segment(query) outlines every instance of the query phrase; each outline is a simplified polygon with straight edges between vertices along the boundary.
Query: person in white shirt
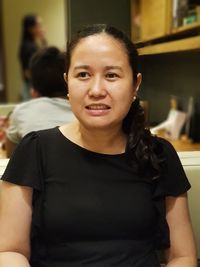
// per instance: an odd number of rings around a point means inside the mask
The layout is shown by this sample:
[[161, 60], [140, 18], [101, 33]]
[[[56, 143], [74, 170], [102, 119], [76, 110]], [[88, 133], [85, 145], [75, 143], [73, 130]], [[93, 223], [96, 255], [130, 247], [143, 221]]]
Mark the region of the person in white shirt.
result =
[[10, 124], [6, 133], [6, 146], [7, 156], [10, 157], [16, 146], [25, 135], [32, 131], [34, 131], [51, 128], [73, 121], [75, 118], [71, 111], [69, 103], [66, 98], [67, 92], [66, 84], [63, 78], [63, 74], [65, 71], [65, 56], [56, 47], [49, 47], [35, 53], [31, 60], [30, 66], [33, 89], [32, 87], [32, 99], [28, 101], [17, 105], [10, 117]]

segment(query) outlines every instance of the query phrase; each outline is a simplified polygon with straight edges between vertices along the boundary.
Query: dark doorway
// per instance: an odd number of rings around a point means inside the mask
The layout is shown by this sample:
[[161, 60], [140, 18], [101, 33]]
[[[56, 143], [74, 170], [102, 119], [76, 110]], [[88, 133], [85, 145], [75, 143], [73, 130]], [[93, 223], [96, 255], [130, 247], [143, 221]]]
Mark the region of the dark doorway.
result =
[[99, 1], [89, 0], [66, 0], [67, 8], [68, 32], [68, 40], [70, 40], [73, 35], [81, 26], [89, 24], [98, 23], [103, 23], [109, 24], [118, 28], [123, 31], [130, 37], [130, 0], [103, 0]]

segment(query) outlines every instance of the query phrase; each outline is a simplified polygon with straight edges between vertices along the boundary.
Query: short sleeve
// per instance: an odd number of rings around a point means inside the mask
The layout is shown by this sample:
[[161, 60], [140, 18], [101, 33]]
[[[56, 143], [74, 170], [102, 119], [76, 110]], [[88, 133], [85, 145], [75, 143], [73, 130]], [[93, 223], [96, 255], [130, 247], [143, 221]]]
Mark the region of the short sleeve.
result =
[[11, 115], [10, 118], [10, 124], [7, 130], [6, 129], [6, 134], [9, 140], [11, 140], [13, 143], [18, 144], [20, 142], [21, 138], [19, 134], [18, 127], [18, 122], [17, 120], [18, 116], [17, 109], [15, 109]]
[[11, 158], [10, 159], [6, 169], [2, 177], [2, 180], [10, 182], [18, 185], [31, 187], [37, 190], [42, 191], [43, 187], [43, 183], [41, 151], [39, 140], [39, 136], [37, 132], [31, 132], [24, 137], [18, 145], [15, 150]]
[[184, 193], [190, 189], [190, 184], [187, 178], [184, 170], [180, 160], [177, 153], [171, 143], [164, 139], [160, 139], [161, 142], [163, 146], [163, 148], [165, 159], [165, 166], [162, 177], [160, 177], [160, 185], [165, 196], [177, 196]]

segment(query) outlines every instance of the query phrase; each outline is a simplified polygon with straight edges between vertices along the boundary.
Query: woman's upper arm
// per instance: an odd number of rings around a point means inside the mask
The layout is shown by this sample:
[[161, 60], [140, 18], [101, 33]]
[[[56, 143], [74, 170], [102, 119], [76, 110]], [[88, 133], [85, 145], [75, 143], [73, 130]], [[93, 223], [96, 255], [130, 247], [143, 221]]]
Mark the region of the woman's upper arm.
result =
[[32, 213], [32, 190], [30, 187], [20, 186], [8, 182], [2, 181], [0, 191], [0, 248], [0, 252], [17, 252], [22, 254], [29, 259], [30, 253], [30, 233]]
[[170, 248], [166, 252], [166, 258], [168, 262], [174, 258], [179, 257], [196, 257], [196, 250], [190, 218], [187, 199], [187, 195], [186, 193], [176, 197], [166, 197], [166, 216], [169, 227], [170, 233]]

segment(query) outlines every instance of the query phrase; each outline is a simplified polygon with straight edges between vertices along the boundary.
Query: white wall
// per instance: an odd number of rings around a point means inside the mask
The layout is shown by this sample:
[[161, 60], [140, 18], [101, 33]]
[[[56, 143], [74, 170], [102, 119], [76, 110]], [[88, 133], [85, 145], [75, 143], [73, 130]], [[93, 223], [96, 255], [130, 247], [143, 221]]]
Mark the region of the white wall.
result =
[[18, 49], [20, 41], [21, 31], [21, 21], [23, 16], [29, 13], [35, 13], [42, 17], [47, 36], [48, 45], [52, 45], [56, 46], [62, 50], [66, 49], [65, 48], [66, 38], [66, 22], [65, 18], [66, 10], [65, 0], [16, 0], [2, 0], [3, 6], [3, 33], [5, 52], [5, 64], [6, 62], [5, 70], [6, 74], [7, 96], [9, 102], [17, 102], [19, 99], [22, 81], [21, 80], [20, 67], [18, 57]]

